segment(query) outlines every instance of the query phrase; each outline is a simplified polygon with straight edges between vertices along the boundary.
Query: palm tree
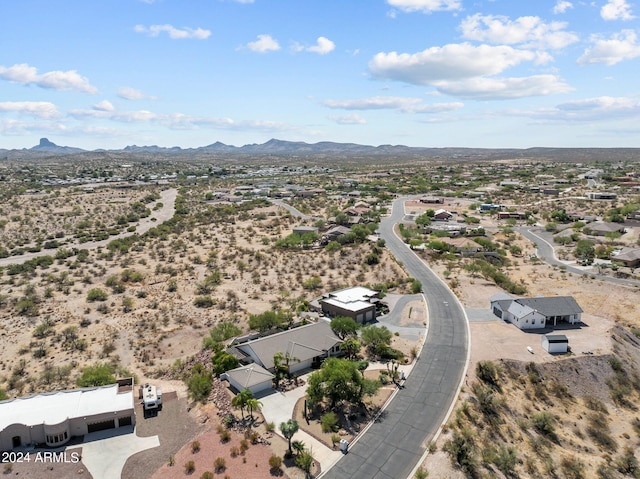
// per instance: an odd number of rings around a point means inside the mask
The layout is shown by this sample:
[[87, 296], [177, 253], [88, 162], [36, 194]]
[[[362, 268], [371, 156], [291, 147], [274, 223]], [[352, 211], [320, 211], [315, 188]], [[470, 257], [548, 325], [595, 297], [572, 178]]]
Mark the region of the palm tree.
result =
[[291, 439], [295, 433], [299, 430], [299, 426], [296, 420], [290, 419], [288, 421], [280, 424], [280, 429], [284, 437], [288, 440], [289, 454], [292, 455], [292, 444]]
[[305, 448], [305, 445], [303, 441], [298, 441], [298, 440], [292, 442], [292, 448], [295, 449], [296, 453], [296, 455], [300, 455], [300, 453], [304, 452]]
[[248, 408], [252, 422], [254, 420], [253, 415], [253, 411], [256, 410], [260, 410], [263, 404], [258, 400], [252, 397], [246, 401], [246, 407]]
[[244, 408], [246, 407], [249, 400], [253, 399], [253, 393], [248, 389], [246, 388], [241, 391], [232, 399], [231, 404], [232, 406], [241, 408], [242, 419], [244, 420]]

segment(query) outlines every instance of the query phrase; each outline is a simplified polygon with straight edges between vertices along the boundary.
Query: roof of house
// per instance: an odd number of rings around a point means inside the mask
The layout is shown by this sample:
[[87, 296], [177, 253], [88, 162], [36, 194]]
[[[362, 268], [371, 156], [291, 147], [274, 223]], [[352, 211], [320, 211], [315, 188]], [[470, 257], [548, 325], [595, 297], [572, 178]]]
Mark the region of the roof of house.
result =
[[598, 222], [591, 223], [588, 227], [590, 230], [600, 232], [615, 232], [624, 230], [625, 227], [624, 224], [618, 223], [606, 222], [596, 221]]
[[118, 384], [103, 386], [44, 393], [2, 401], [0, 403], [0, 431], [12, 424], [22, 424], [28, 426], [33, 426], [43, 424], [55, 425], [71, 418], [84, 417], [130, 409], [134, 409], [134, 398], [132, 389], [120, 393]]
[[320, 301], [323, 303], [330, 304], [349, 311], [357, 311], [370, 308], [372, 305], [371, 298], [377, 298], [378, 294], [376, 291], [361, 286], [357, 286], [333, 292], [330, 293]]
[[238, 384], [242, 385], [243, 388], [250, 388], [266, 381], [270, 381], [276, 376], [258, 364], [254, 363], [245, 366], [241, 366], [237, 368], [227, 371], [226, 374], [228, 378]]
[[507, 310], [514, 312], [511, 308], [513, 303], [528, 307], [533, 310], [537, 311], [545, 316], [564, 316], [581, 313], [583, 311], [574, 298], [570, 296], [541, 297], [527, 298], [514, 298], [506, 293], [500, 292], [490, 297], [490, 304], [498, 303], [502, 310]]
[[568, 338], [564, 335], [546, 335], [545, 337], [549, 343], [568, 343]]
[[321, 355], [326, 351], [342, 341], [332, 330], [328, 321], [320, 319], [318, 322], [309, 324], [237, 345], [236, 347], [241, 350], [251, 350], [264, 368], [269, 369], [274, 367], [273, 357], [277, 353], [289, 354], [293, 359], [293, 363], [302, 362]]
[[611, 257], [611, 260], [614, 261], [618, 260], [621, 261], [634, 261], [638, 259], [640, 259], [640, 249], [635, 249], [633, 250], [627, 251]]
[[565, 316], [575, 314], [582, 313], [583, 311], [574, 298], [570, 296], [556, 296], [554, 297], [545, 297], [525, 298], [515, 299], [519, 303], [528, 306], [546, 316]]

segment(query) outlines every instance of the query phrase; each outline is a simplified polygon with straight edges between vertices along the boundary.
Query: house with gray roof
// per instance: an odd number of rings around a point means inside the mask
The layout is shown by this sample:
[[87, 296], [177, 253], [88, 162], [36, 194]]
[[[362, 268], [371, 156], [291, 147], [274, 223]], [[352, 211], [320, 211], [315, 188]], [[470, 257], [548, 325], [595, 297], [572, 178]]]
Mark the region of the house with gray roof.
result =
[[271, 389], [275, 375], [270, 372], [258, 364], [252, 363], [253, 364], [244, 365], [228, 371], [222, 374], [220, 378], [228, 381], [230, 385], [238, 391], [249, 389], [254, 395], [260, 392]]
[[270, 335], [233, 345], [234, 349], [243, 356], [241, 362], [249, 364], [255, 363], [269, 372], [275, 372], [274, 356], [280, 352], [288, 361], [289, 372], [292, 373], [307, 369], [320, 362], [322, 359], [340, 354], [339, 346], [343, 342], [331, 329], [329, 321], [321, 319], [319, 321]]
[[505, 293], [498, 293], [490, 298], [490, 306], [493, 314], [502, 319], [514, 324], [521, 329], [539, 329], [556, 326], [558, 322], [566, 322], [570, 324], [576, 324], [581, 322], [581, 315], [583, 311], [573, 297], [569, 296], [522, 298], [514, 298]]
[[626, 251], [610, 257], [611, 261], [615, 263], [620, 263], [627, 267], [634, 268], [640, 266], [640, 249], [634, 249]]
[[585, 233], [594, 236], [604, 236], [609, 233], [625, 233], [625, 225], [621, 223], [607, 222], [597, 221], [590, 224], [584, 228]]

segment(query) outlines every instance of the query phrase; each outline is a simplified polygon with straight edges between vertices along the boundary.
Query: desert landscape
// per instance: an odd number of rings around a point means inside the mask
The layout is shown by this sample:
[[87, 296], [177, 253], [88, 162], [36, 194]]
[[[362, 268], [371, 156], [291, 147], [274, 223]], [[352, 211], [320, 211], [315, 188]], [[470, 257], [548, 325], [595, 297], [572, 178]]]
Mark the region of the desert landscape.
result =
[[[252, 319], [271, 311], [288, 321], [314, 321], [317, 316], [309, 304], [324, 293], [352, 286], [368, 286], [392, 298], [414, 292], [415, 283], [376, 237], [375, 226], [398, 193], [413, 197], [404, 203], [405, 219], [396, 231], [455, 293], [468, 314], [471, 343], [469, 365], [452, 415], [430, 447], [416, 478], [428, 471], [429, 477], [504, 476], [543, 477], [553, 471], [562, 478], [621, 473], [616, 465], [630, 459], [627, 449], [639, 441], [633, 404], [638, 392], [636, 339], [640, 326], [634, 270], [605, 261], [581, 265], [574, 245], [582, 239], [605, 251], [635, 247], [639, 228], [627, 227], [624, 233], [595, 241], [579, 222], [569, 223], [577, 238], [555, 246], [555, 256], [564, 263], [551, 265], [538, 256], [537, 246], [518, 232], [518, 227], [539, 227], [554, 235], [564, 228], [548, 226], [559, 210], [607, 216], [615, 203], [590, 204], [574, 191], [564, 199], [544, 199], [534, 192], [525, 201], [511, 190], [491, 181], [484, 186], [505, 211], [528, 210], [527, 220], [499, 219], [495, 212], [481, 213], [478, 200], [457, 195], [439, 196], [438, 182], [478, 171], [490, 176], [501, 167], [513, 175], [519, 161], [432, 175], [430, 190], [421, 186], [428, 174], [416, 175], [415, 165], [398, 174], [406, 184], [401, 192], [395, 187], [400, 181], [356, 170], [341, 177], [324, 173], [294, 178], [309, 195], [292, 193], [285, 201], [299, 216], [244, 187], [246, 180], [220, 179], [169, 185], [106, 185], [94, 188], [58, 187], [31, 194], [16, 189], [4, 199], [1, 238], [0, 333], [4, 347], [0, 360], [0, 387], [7, 398], [73, 387], [102, 366], [114, 377], [134, 376], [138, 384], [150, 382], [188, 402], [182, 413], [195, 425], [181, 444], [170, 442], [155, 452], [143, 452], [129, 459], [122, 476], [131, 478], [143, 463], [148, 477], [175, 477], [176, 472], [264, 478], [265, 473], [295, 477], [299, 470], [278, 430], [256, 410], [253, 425], [230, 428], [231, 439], [222, 441], [220, 428], [228, 414], [238, 418], [240, 412], [230, 404], [237, 393], [217, 378], [204, 398], [193, 396], [190, 380], [200, 367], [210, 368], [213, 352], [205, 346], [210, 331], [221, 325], [233, 325], [241, 335], [250, 331]], [[489, 316], [489, 298], [510, 287], [525, 296], [572, 296], [583, 310], [581, 327], [558, 330], [569, 337], [571, 348], [569, 355], [549, 355], [540, 347], [540, 336]], [[501, 284], [477, 266], [479, 257], [456, 254], [443, 246], [447, 235], [428, 231], [421, 226], [440, 210], [453, 213], [449, 222], [482, 231], [480, 245], [501, 258], [497, 267], [506, 279]], [[300, 404], [292, 411], [302, 430], [331, 450], [337, 448], [333, 433], [322, 431], [320, 419], [305, 421]], [[410, 365], [424, 337], [405, 338], [396, 334], [390, 344]], [[354, 430], [362, 429], [397, 387], [389, 382], [367, 401], [370, 412]], [[376, 362], [363, 347], [356, 355], [372, 363], [365, 377], [374, 382], [390, 365]], [[427, 308], [413, 302], [402, 310], [401, 326], [421, 312], [424, 328], [428, 323]], [[353, 228], [348, 241], [323, 240], [323, 233], [340, 224]], [[557, 432], [553, 438], [531, 424], [542, 412]], [[320, 233], [306, 242], [291, 232], [298, 226], [315, 227]], [[470, 445], [468, 465], [452, 452], [455, 445]], [[428, 192], [443, 200], [435, 205], [417, 199]], [[610, 282], [600, 274], [625, 278], [626, 284]], [[29, 472], [22, 464], [11, 467], [20, 476]], [[605, 438], [590, 433], [595, 427], [609, 432]], [[353, 432], [340, 430], [340, 437], [355, 440]], [[316, 461], [309, 466], [316, 475], [321, 465]], [[472, 441], [474, 427], [485, 431]], [[488, 396], [491, 412], [481, 409]], [[596, 389], [591, 377], [603, 378]], [[586, 452], [591, 460], [577, 461]]]

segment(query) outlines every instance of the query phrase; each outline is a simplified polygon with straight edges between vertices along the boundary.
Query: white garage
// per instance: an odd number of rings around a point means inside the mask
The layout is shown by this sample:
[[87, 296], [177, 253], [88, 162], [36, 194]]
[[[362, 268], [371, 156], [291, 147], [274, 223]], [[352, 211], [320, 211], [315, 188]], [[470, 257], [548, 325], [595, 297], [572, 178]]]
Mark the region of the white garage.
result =
[[542, 348], [551, 354], [566, 353], [568, 352], [568, 347], [569, 339], [564, 335], [546, 335], [542, 337]]
[[239, 367], [228, 371], [221, 375], [221, 379], [227, 379], [230, 385], [238, 391], [245, 389], [249, 389], [254, 395], [262, 391], [268, 390], [272, 388], [273, 380], [275, 376], [270, 372], [256, 363], [253, 363], [248, 365]]

